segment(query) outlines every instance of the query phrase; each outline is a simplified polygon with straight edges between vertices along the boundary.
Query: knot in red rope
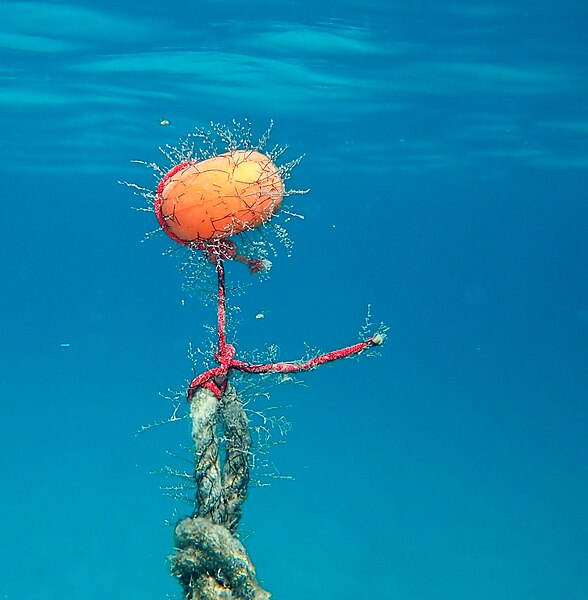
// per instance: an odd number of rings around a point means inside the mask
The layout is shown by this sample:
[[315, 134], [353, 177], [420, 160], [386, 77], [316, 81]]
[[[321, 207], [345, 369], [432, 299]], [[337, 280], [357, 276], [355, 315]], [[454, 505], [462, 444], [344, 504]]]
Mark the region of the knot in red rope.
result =
[[215, 354], [215, 359], [222, 367], [229, 368], [231, 362], [235, 356], [236, 351], [233, 345], [227, 343], [222, 346], [218, 348]]

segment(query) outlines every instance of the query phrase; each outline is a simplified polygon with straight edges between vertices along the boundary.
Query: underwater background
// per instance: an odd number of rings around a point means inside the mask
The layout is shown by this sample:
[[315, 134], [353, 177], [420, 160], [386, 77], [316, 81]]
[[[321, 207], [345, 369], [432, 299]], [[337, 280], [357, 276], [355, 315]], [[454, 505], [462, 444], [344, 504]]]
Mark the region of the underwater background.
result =
[[147, 600], [181, 596], [166, 561], [172, 550], [172, 523], [191, 509], [158, 489], [170, 482], [154, 472], [189, 458], [186, 420], [136, 433], [145, 424], [169, 418], [168, 388], [180, 392], [193, 374], [187, 345], [207, 346], [215, 310], [184, 290], [178, 259], [163, 254], [174, 245], [162, 235], [140, 243], [157, 225], [154, 215], [131, 210], [144, 204], [120, 180], [154, 188], [157, 180], [137, 160], [167, 164], [158, 149], [207, 124], [250, 120], [257, 136], [274, 120], [273, 142], [290, 146], [286, 158], [306, 155], [288, 183], [312, 192], [291, 198], [293, 209], [305, 217], [288, 223], [293, 255], [280, 248], [268, 280], [255, 279], [241, 264], [229, 267], [228, 281], [251, 284], [244, 294], [228, 299], [239, 307], [238, 352], [277, 343], [282, 361], [301, 357], [307, 344], [325, 351], [355, 343], [369, 304], [375, 322], [391, 327], [379, 356], [342, 361], [302, 376], [305, 386], [281, 385], [256, 410], [279, 405], [292, 426], [285, 443], [271, 449], [275, 471], [293, 478], [252, 490], [244, 507], [245, 543], [264, 585], [277, 600], [378, 598], [411, 600], [584, 599], [588, 597], [588, 109], [586, 3], [579, 1], [463, 2], [233, 1], [157, 3], [105, 2], [1, 2], [0, 7], [0, 166], [2, 186], [0, 337], [0, 600]]

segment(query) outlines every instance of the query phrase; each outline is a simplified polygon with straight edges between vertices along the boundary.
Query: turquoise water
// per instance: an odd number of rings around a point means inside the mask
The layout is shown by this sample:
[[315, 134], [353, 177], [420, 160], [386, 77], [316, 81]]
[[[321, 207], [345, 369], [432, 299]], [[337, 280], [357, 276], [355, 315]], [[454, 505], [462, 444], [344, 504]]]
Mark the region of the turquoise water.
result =
[[133, 160], [160, 161], [158, 146], [172, 144], [199, 125], [249, 118], [258, 136], [275, 119], [274, 142], [290, 145], [288, 158], [307, 155], [292, 175], [291, 187], [311, 188], [310, 195], [293, 198], [293, 207], [306, 217], [288, 224], [294, 252], [278, 254], [269, 280], [257, 281], [238, 265], [229, 270], [229, 279], [253, 284], [233, 302], [241, 306], [237, 348], [244, 351], [276, 342], [285, 361], [303, 355], [306, 343], [328, 350], [356, 342], [368, 306], [391, 330], [380, 357], [342, 362], [303, 376], [306, 386], [280, 386], [263, 406], [282, 405], [292, 427], [287, 443], [271, 451], [276, 470], [295, 478], [252, 490], [244, 508], [245, 542], [266, 588], [279, 600], [376, 598], [393, 600], [578, 599], [588, 598], [588, 437], [588, 197], [588, 93], [584, 2], [302, 2], [226, 1], [151, 5], [125, 0], [114, 3], [3, 2], [0, 6], [0, 163], [3, 203], [0, 314], [0, 600], [138, 600], [180, 597], [165, 560], [172, 550], [171, 521], [191, 510], [160, 493], [167, 480], [149, 474], [168, 464], [179, 468], [189, 437], [184, 421], [134, 435], [143, 424], [168, 418], [171, 405], [159, 395], [182, 389], [192, 373], [187, 344], [206, 345], [215, 310], [182, 291], [183, 278], [163, 236], [141, 243], [145, 233], [157, 227], [153, 215], [130, 210], [142, 203], [117, 181], [156, 184]]

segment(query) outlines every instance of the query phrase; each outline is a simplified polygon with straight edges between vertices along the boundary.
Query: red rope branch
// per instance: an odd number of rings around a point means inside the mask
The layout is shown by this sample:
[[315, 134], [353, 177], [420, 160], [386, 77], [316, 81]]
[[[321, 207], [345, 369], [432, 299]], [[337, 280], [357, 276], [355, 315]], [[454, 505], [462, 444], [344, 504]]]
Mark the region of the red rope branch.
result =
[[349, 347], [329, 352], [318, 356], [303, 362], [283, 362], [267, 364], [252, 364], [235, 360], [231, 361], [231, 367], [244, 372], [261, 374], [273, 372], [280, 373], [292, 373], [312, 370], [320, 365], [357, 354], [369, 347], [380, 344], [372, 338], [369, 339]]

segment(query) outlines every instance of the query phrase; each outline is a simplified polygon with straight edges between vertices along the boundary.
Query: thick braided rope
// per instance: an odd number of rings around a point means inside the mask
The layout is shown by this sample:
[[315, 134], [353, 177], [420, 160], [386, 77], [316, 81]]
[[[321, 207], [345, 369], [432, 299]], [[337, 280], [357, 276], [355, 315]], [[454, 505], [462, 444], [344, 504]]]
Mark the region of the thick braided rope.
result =
[[175, 544], [176, 552], [172, 559], [172, 572], [179, 580], [184, 590], [184, 599], [189, 600], [216, 600], [223, 598], [238, 600], [267, 600], [271, 596], [258, 583], [253, 565], [243, 545], [224, 526], [211, 523], [208, 519], [193, 517], [179, 522], [175, 530]]
[[[192, 422], [192, 435], [195, 447], [195, 478], [197, 486], [197, 512], [195, 516], [183, 520], [175, 527], [175, 552], [172, 558], [172, 572], [178, 579], [183, 588], [185, 600], [231, 599], [240, 600], [264, 600], [270, 597], [269, 593], [262, 589], [257, 581], [254, 568], [241, 542], [234, 536], [242, 513], [242, 505], [246, 497], [250, 474], [249, 465], [251, 442], [247, 416], [242, 403], [232, 386], [228, 386], [219, 400], [214, 392], [204, 387], [197, 389], [190, 400], [190, 414]], [[226, 452], [221, 472], [219, 453], [220, 433], [222, 433]]]
[[194, 395], [190, 404], [190, 416], [192, 423], [192, 435], [195, 452], [195, 471], [197, 514], [202, 517], [206, 517], [215, 523], [223, 523], [225, 513], [219, 453], [218, 424], [219, 401], [214, 394], [205, 388], [200, 388]]
[[242, 403], [234, 388], [230, 384], [222, 398], [220, 413], [226, 444], [226, 452], [222, 475], [224, 502], [225, 500], [226, 514], [224, 523], [230, 531], [235, 532], [242, 515], [242, 505], [246, 498], [250, 475], [251, 438], [248, 419]]

